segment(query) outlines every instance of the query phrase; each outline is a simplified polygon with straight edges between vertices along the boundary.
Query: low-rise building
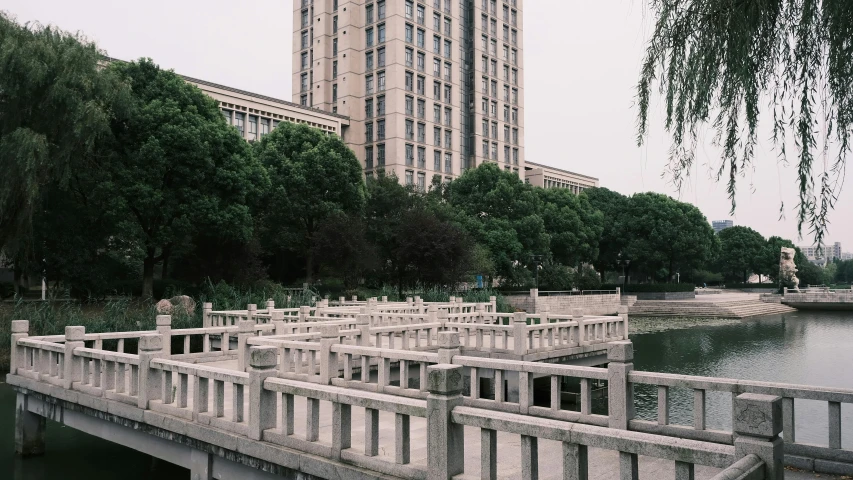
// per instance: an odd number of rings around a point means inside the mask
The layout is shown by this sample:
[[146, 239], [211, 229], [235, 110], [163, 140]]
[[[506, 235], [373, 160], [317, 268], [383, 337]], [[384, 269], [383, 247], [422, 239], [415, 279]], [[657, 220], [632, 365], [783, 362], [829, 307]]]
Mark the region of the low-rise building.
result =
[[574, 194], [579, 194], [585, 189], [599, 186], [599, 180], [596, 178], [557, 168], [528, 161], [525, 162], [525, 181], [531, 185], [543, 188], [569, 188]]
[[823, 260], [830, 262], [837, 258], [840, 259], [844, 259], [844, 254], [842, 251], [842, 247], [840, 242], [836, 242], [830, 245], [824, 245], [821, 251], [818, 246], [800, 246], [798, 247], [809, 260]]
[[730, 228], [734, 226], [733, 220], [716, 220], [712, 222], [712, 226], [715, 233], [718, 233], [726, 228]]

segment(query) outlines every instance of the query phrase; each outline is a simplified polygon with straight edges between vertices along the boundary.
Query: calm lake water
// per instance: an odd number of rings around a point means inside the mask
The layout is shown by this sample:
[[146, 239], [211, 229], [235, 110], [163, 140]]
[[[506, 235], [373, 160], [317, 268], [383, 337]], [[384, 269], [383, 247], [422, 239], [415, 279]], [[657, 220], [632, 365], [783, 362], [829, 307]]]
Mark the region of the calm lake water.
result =
[[[632, 335], [635, 351], [635, 369], [639, 370], [853, 388], [853, 312], [833, 313], [798, 313], [743, 321], [726, 325], [702, 326], [678, 330]], [[188, 471], [142, 454], [56, 424], [48, 421], [46, 455], [21, 461], [14, 456], [14, 415], [15, 393], [8, 385], [0, 384], [0, 478], [35, 480], [58, 478], [96, 480], [117, 478], [115, 473], [120, 471], [122, 480], [164, 479], [188, 479]], [[827, 445], [827, 405], [821, 402], [796, 401], [797, 441]], [[709, 393], [706, 402], [708, 428], [728, 428], [731, 421], [731, 399], [729, 394]], [[692, 421], [692, 391], [672, 389], [671, 422], [689, 425]], [[656, 418], [657, 389], [637, 386], [637, 416], [651, 420]], [[853, 407], [842, 404], [843, 448], [853, 448]]]

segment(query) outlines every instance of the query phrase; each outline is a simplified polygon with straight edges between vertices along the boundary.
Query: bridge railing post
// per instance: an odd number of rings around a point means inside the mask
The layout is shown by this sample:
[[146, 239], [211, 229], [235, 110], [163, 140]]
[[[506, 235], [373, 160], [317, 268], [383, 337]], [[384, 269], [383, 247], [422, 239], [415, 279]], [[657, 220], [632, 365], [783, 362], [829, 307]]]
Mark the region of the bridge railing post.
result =
[[572, 315], [573, 319], [577, 324], [577, 340], [579, 346], [588, 345], [588, 339], [586, 330], [586, 326], [584, 324], [584, 318], [583, 309], [577, 308], [572, 309]]
[[490, 311], [492, 313], [497, 313], [496, 304], [497, 299], [496, 296], [491, 296], [489, 297]]
[[623, 340], [629, 340], [629, 328], [628, 307], [621, 305], [617, 307], [617, 314], [622, 318], [620, 333]]
[[249, 353], [248, 349], [249, 349], [248, 341], [255, 333], [254, 327], [255, 325], [253, 321], [249, 320], [243, 320], [238, 323], [238, 371], [246, 372], [249, 364], [248, 359]]
[[202, 304], [203, 324], [203, 328], [210, 328], [212, 325], [211, 315], [212, 309], [212, 302], [205, 302]]
[[63, 387], [66, 389], [71, 389], [74, 382], [80, 382], [82, 379], [82, 362], [80, 358], [75, 358], [73, 354], [74, 349], [84, 347], [85, 326], [66, 326], [65, 330]]
[[526, 355], [528, 348], [527, 314], [524, 312], [515, 312], [513, 315], [512, 328], [513, 326], [513, 346], [515, 355]]
[[320, 347], [320, 383], [324, 385], [330, 384], [332, 378], [338, 378], [339, 372], [337, 353], [331, 351], [333, 345], [340, 343], [340, 327], [337, 325], [321, 325], [320, 330], [321, 334]]
[[453, 358], [454, 356], [461, 355], [460, 341], [458, 332], [439, 332], [437, 337], [438, 349], [438, 364], [452, 364]]
[[161, 388], [163, 371], [151, 368], [151, 360], [164, 356], [164, 345], [162, 335], [156, 334], [148, 334], [139, 337], [139, 350], [138, 403], [138, 407], [142, 409], [148, 409], [150, 400], [161, 399]]
[[733, 430], [737, 435], [734, 442], [736, 459], [740, 459], [753, 453], [765, 463], [764, 480], [783, 480], [785, 475], [782, 463], [784, 452], [784, 441], [779, 435], [783, 428], [782, 413], [782, 398], [777, 396], [748, 393], [738, 395], [734, 400], [733, 417]]
[[254, 346], [249, 349], [249, 366], [248, 370], [249, 376], [249, 404], [248, 437], [253, 440], [262, 440], [264, 430], [276, 428], [276, 392], [264, 389], [264, 382], [267, 378], [277, 376], [277, 348], [272, 346]]
[[624, 340], [607, 343], [608, 373], [608, 427], [625, 430], [628, 428], [628, 422], [634, 418], [635, 414], [633, 386], [628, 380], [628, 375], [633, 369], [633, 344], [629, 341]]
[[428, 429], [427, 439], [428, 447], [428, 468], [427, 479], [432, 480], [448, 480], [454, 476], [464, 472], [464, 426], [453, 423], [451, 415], [454, 408], [463, 404], [463, 398], [461, 394], [463, 381], [462, 366], [441, 364], [428, 367], [427, 425]]
[[167, 356], [171, 355], [171, 315], [156, 315], [156, 332], [162, 336], [163, 354]]
[[17, 367], [25, 364], [25, 349], [17, 346], [17, 341], [28, 336], [29, 324], [29, 320], [13, 320], [11, 323], [11, 338], [10, 373], [14, 375], [17, 373]]

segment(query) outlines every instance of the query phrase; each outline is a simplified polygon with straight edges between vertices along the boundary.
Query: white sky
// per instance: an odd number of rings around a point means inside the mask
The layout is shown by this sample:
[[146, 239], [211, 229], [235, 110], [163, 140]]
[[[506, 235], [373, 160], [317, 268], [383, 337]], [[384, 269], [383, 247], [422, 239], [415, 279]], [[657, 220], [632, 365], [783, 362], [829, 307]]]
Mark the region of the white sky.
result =
[[[602, 186], [627, 194], [644, 191], [662, 192], [697, 205], [709, 220], [729, 219], [757, 230], [765, 236], [780, 235], [800, 244], [812, 244], [808, 231], [802, 241], [797, 239], [794, 207], [797, 203], [794, 167], [779, 166], [768, 135], [764, 134], [756, 151], [756, 168], [741, 179], [735, 215], [730, 217], [725, 185], [711, 181], [709, 170], [720, 162], [716, 149], [701, 146], [692, 176], [680, 193], [660, 175], [665, 169], [669, 142], [660, 116], [661, 100], [655, 97], [649, 139], [643, 148], [636, 147], [634, 95], [643, 48], [652, 20], [644, 10], [644, 0], [525, 0], [524, 9], [526, 159], [597, 177]], [[19, 22], [38, 21], [72, 31], [81, 31], [113, 57], [130, 60], [145, 56], [182, 74], [287, 100], [291, 99], [292, 0], [256, 0], [252, 2], [213, 0], [148, 0], [142, 3], [110, 0], [3, 0], [0, 8], [14, 14]], [[839, 197], [827, 238], [829, 242], [841, 241], [845, 251], [853, 251], [853, 224], [850, 220], [853, 203], [853, 186], [849, 186]], [[780, 202], [785, 201], [785, 219], [779, 220]]]

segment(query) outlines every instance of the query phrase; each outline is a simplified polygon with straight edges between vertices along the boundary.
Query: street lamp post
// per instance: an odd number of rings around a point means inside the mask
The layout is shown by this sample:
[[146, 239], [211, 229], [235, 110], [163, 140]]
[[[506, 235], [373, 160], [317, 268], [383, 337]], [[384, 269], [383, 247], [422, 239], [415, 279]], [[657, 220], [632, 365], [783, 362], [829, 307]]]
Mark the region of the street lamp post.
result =
[[539, 265], [542, 263], [543, 255], [531, 254], [531, 262], [533, 263], [535, 270], [535, 281], [536, 289], [539, 289], [538, 279], [539, 275]]
[[629, 267], [631, 260], [626, 258], [623, 258], [620, 252], [618, 259], [618, 264], [622, 267], [623, 273], [623, 285], [622, 292], [624, 295], [627, 282], [626, 271], [627, 267]]

